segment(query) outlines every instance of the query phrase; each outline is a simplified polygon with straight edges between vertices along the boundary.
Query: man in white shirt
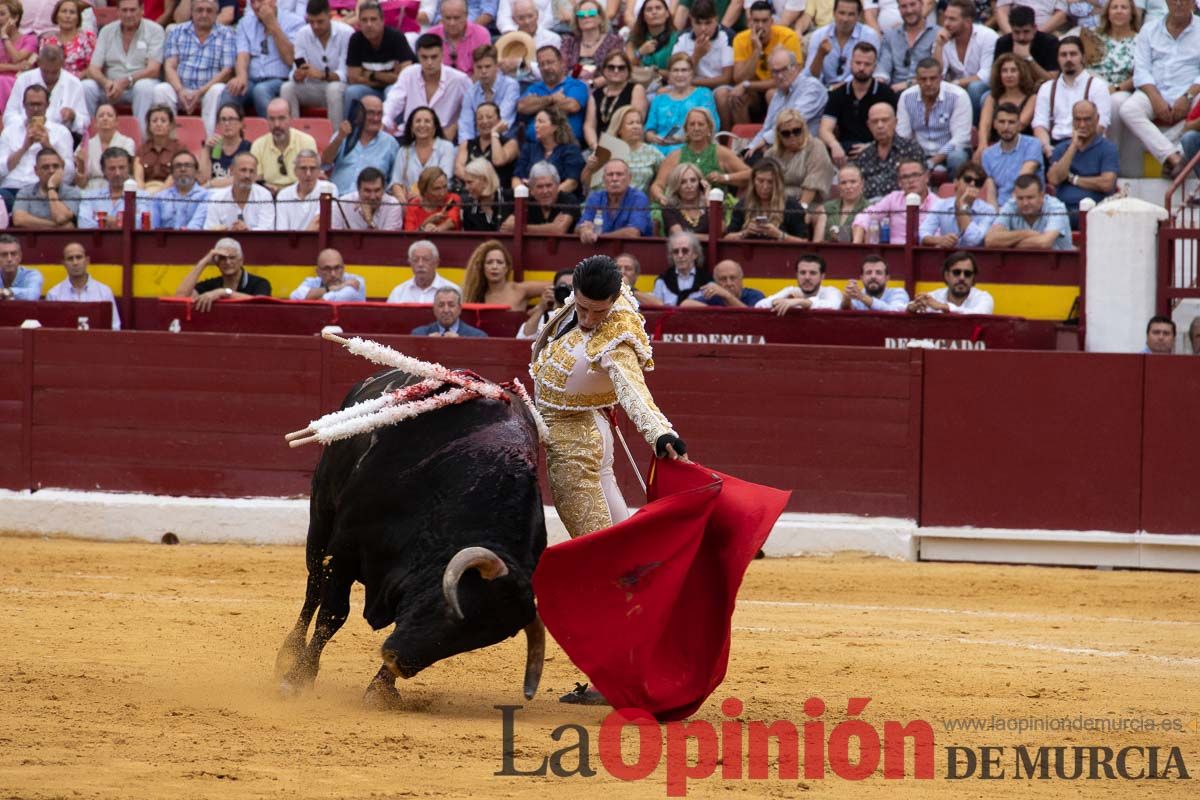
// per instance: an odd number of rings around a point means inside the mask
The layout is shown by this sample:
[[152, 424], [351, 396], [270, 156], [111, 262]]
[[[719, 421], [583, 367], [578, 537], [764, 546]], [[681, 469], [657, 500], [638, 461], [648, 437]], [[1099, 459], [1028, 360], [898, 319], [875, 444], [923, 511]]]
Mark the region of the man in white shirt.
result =
[[1137, 90], [1130, 98], [1121, 104], [1120, 114], [1126, 131], [1137, 137], [1145, 146], [1147, 151], [1163, 164], [1165, 174], [1172, 177], [1184, 164], [1179, 141], [1183, 134], [1187, 118], [1200, 93], [1200, 21], [1195, 17], [1193, 0], [1169, 0], [1167, 17], [1144, 25], [1135, 40], [1133, 83]]
[[973, 0], [949, 0], [943, 19], [943, 27], [937, 32], [931, 55], [943, 65], [943, 78], [967, 90], [977, 120], [985, 96], [989, 91], [989, 82], [995, 47], [998, 36], [995, 31], [981, 24], [973, 24], [975, 6]]
[[387, 298], [387, 303], [410, 303], [432, 305], [437, 291], [446, 287], [458, 289], [457, 285], [443, 278], [437, 271], [440, 261], [440, 255], [435, 245], [429, 240], [420, 240], [411, 244], [408, 250], [408, 258], [413, 273], [413, 277], [394, 288]]
[[386, 178], [377, 167], [365, 167], [360, 171], [356, 183], [357, 189], [335, 201], [332, 216], [333, 229], [366, 230], [386, 230], [399, 231], [403, 229], [403, 218], [404, 206], [394, 197], [385, 193], [384, 188]]
[[549, 31], [555, 24], [554, 12], [555, 0], [499, 0], [496, 21], [496, 26], [501, 34], [508, 33], [522, 28], [518, 9], [526, 4], [531, 7], [536, 17], [535, 25]]
[[234, 180], [233, 185], [214, 191], [209, 195], [206, 213], [205, 230], [222, 231], [273, 230], [275, 225], [274, 197], [269, 190], [257, 184], [258, 170], [258, 159], [249, 153], [241, 153], [234, 158], [230, 170]]
[[142, 0], [120, 0], [117, 4], [119, 19], [109, 23], [100, 30], [90, 64], [82, 84], [89, 114], [93, 116], [101, 103], [131, 103], [133, 116], [138, 121], [144, 138], [146, 127], [146, 115], [154, 101], [155, 90], [160, 81], [165, 39], [164, 28], [155, 21], [144, 19]]
[[906, 309], [912, 313], [992, 314], [994, 309], [994, 298], [987, 292], [975, 287], [978, 268], [972, 255], [962, 250], [949, 255], [944, 262], [943, 276], [947, 286], [930, 293], [919, 293]]
[[1073, 106], [1081, 100], [1090, 100], [1096, 107], [1100, 120], [1100, 136], [1109, 127], [1111, 115], [1111, 104], [1109, 86], [1103, 78], [1093, 75], [1083, 68], [1083, 45], [1079, 37], [1069, 36], [1060, 40], [1058, 47], [1059, 78], [1042, 84], [1037, 93], [1034, 116], [1032, 121], [1034, 134], [1041, 144], [1045, 157], [1049, 160], [1058, 142], [1073, 138]]
[[357, 302], [366, 301], [365, 280], [360, 276], [346, 273], [344, 260], [339, 250], [328, 248], [318, 254], [316, 266], [316, 275], [306, 278], [290, 295], [291, 300], [323, 300], [329, 302]]
[[3, 122], [5, 127], [21, 123], [25, 118], [23, 99], [25, 89], [32, 85], [45, 86], [49, 92], [49, 105], [45, 114], [48, 119], [61, 124], [77, 135], [85, 135], [91, 120], [87, 108], [81, 80], [64, 70], [64, 56], [62, 48], [56, 45], [47, 45], [40, 50], [36, 67], [19, 74], [14, 83], [5, 109]]
[[821, 285], [826, 271], [826, 261], [819, 255], [806, 253], [799, 256], [797, 268], [797, 286], [788, 287], [757, 302], [754, 308], [771, 309], [781, 317], [793, 308], [806, 309], [840, 309], [843, 299], [842, 294], [838, 289]]
[[734, 56], [730, 37], [727, 32], [719, 27], [715, 5], [712, 0], [694, 0], [689, 11], [690, 29], [679, 35], [672, 53], [684, 53], [691, 56], [695, 76], [693, 82], [697, 86], [707, 87], [713, 91], [722, 129], [732, 122], [732, 110], [730, 104], [730, 94], [732, 90]]
[[290, 79], [281, 86], [280, 96], [289, 103], [292, 118], [299, 118], [301, 107], [327, 108], [331, 126], [336, 129], [344, 117], [344, 96], [347, 84], [347, 57], [349, 41], [355, 30], [343, 22], [331, 20], [328, 0], [310, 0], [306, 16], [307, 24], [297, 35], [294, 45], [295, 59]]
[[889, 272], [887, 264], [882, 255], [870, 254], [862, 260], [860, 281], [852, 280], [848, 281], [841, 304], [842, 310], [901, 312], [905, 311], [910, 299], [906, 289], [902, 287], [888, 287]]
[[297, 182], [281, 190], [276, 197], [276, 217], [275, 226], [277, 230], [316, 231], [319, 224], [320, 196], [327, 193], [336, 199], [337, 187], [330, 181], [321, 179], [320, 159], [315, 150], [303, 149], [297, 155], [294, 166]]
[[57, 302], [108, 302], [112, 304], [112, 330], [120, 330], [121, 324], [118, 309], [111, 288], [91, 277], [88, 272], [90, 261], [83, 244], [69, 243], [63, 248], [63, 263], [69, 277], [53, 287], [46, 293], [45, 300]]
[[[39, 180], [35, 170], [37, 155], [43, 148], [53, 148], [64, 162], [64, 183], [73, 183], [75, 169], [74, 148], [70, 130], [48, 119], [49, 92], [43, 85], [28, 86], [22, 95], [23, 115], [13, 123], [6, 122], [0, 136], [0, 175], [4, 175], [0, 187], [0, 192], [10, 206], [18, 190]], [[28, 125], [26, 120], [37, 120]]]

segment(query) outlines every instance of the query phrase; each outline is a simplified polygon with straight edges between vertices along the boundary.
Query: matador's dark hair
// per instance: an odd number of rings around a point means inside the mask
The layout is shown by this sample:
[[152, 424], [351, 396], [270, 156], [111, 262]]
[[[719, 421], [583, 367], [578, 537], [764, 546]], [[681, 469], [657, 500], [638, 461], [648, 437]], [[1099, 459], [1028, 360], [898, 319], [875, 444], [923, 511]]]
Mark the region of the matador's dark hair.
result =
[[605, 255], [594, 255], [584, 259], [574, 268], [573, 288], [576, 293], [580, 293], [592, 300], [601, 301], [613, 299], [619, 294], [622, 282], [621, 272], [614, 259]]

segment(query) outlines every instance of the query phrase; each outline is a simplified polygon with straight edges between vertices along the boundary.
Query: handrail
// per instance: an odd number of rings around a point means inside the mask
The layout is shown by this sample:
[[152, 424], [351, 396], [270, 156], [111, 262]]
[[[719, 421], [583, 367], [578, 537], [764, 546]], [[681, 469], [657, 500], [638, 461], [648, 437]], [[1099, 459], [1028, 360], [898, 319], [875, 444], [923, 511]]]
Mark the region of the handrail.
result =
[[1177, 173], [1175, 177], [1172, 181], [1164, 197], [1164, 206], [1169, 215], [1173, 214], [1172, 203], [1172, 198], [1176, 190], [1185, 183], [1187, 177], [1200, 162], [1200, 152], [1196, 152], [1198, 153], [1181, 169]]

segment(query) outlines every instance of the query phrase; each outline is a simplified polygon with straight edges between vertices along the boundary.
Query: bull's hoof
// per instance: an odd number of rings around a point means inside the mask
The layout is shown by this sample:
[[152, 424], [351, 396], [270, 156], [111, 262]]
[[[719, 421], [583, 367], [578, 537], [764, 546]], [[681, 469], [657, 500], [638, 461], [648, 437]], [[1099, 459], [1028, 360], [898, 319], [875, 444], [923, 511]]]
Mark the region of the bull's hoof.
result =
[[300, 659], [306, 648], [306, 643], [302, 635], [291, 634], [285, 640], [278, 651], [275, 664], [275, 678], [282, 680], [295, 670]]
[[394, 710], [399, 708], [401, 700], [400, 694], [394, 685], [386, 682], [375, 680], [369, 684], [364, 694], [363, 703], [367, 708], [378, 710]]
[[575, 689], [561, 696], [558, 700], [562, 703], [585, 705], [610, 705], [602, 694], [585, 683], [576, 683]]

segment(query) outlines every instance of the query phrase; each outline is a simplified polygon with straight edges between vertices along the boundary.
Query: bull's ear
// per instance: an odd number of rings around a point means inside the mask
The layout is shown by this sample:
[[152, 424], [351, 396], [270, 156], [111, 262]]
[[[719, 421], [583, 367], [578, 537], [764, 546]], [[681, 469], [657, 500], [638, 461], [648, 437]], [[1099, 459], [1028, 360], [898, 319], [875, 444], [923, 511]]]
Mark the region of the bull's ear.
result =
[[464, 617], [458, 598], [458, 585], [464, 573], [470, 569], [477, 569], [483, 578], [490, 581], [507, 575], [509, 571], [507, 564], [493, 551], [487, 548], [478, 546], [464, 548], [455, 554], [445, 568], [442, 584], [445, 600], [456, 618], [462, 621]]

